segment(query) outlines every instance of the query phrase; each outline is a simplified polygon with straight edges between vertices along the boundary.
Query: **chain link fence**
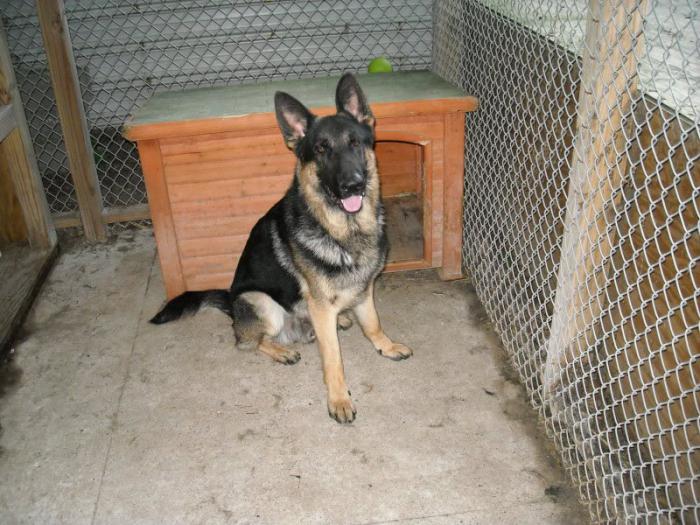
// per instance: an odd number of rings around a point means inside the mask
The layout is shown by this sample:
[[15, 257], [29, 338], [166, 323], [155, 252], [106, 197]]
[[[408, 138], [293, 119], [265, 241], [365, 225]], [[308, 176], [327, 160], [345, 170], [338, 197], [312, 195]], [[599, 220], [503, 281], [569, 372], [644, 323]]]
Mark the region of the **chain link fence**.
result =
[[35, 2], [28, 0], [4, 0], [0, 12], [6, 33], [17, 82], [23, 102], [43, 184], [51, 212], [56, 215], [75, 212], [78, 207], [63, 140], [41, 35], [37, 19]]
[[443, 0], [434, 2], [433, 69], [481, 99], [480, 111], [470, 116], [467, 125], [466, 195], [463, 257], [471, 278], [529, 394], [595, 521], [604, 522], [700, 523], [700, 249], [699, 216], [700, 6], [693, 0], [647, 2], [643, 0], [585, 1]]
[[[307, 1], [225, 0], [65, 0], [65, 9], [105, 208], [123, 208], [146, 202], [145, 188], [135, 146], [122, 138], [120, 129], [127, 116], [158, 90], [227, 85], [275, 79], [303, 78], [365, 70], [372, 57], [386, 56], [397, 69], [430, 69], [432, 40], [432, 0], [317, 0]], [[2, 15], [50, 206], [53, 213], [77, 211], [77, 207], [46, 64], [34, 0], [8, 0]]]

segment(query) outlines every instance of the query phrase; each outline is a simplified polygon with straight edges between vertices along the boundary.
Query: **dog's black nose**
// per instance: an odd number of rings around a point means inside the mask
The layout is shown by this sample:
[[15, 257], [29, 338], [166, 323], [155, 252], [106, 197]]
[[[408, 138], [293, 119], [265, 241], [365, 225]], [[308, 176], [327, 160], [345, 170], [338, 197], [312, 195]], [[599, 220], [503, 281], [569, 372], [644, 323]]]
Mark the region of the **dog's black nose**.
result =
[[357, 195], [363, 193], [365, 184], [365, 180], [363, 175], [359, 173], [354, 173], [354, 174], [341, 182], [340, 187], [341, 192], [345, 195]]
[[345, 183], [341, 184], [341, 190], [343, 194], [350, 195], [356, 195], [362, 193], [364, 190], [364, 184], [360, 182], [356, 183]]

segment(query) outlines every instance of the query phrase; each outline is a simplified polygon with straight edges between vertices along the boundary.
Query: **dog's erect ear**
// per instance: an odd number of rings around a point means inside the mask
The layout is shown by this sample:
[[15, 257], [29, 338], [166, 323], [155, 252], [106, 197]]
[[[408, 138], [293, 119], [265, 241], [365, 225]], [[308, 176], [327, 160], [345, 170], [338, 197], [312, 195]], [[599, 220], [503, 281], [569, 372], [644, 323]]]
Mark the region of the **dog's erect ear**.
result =
[[336, 107], [338, 112], [344, 112], [349, 114], [361, 123], [369, 124], [370, 128], [374, 126], [374, 118], [363, 93], [355, 77], [350, 73], [346, 73], [341, 78], [338, 83], [336, 91]]
[[305, 136], [309, 128], [315, 117], [303, 104], [293, 97], [283, 92], [275, 92], [274, 101], [277, 121], [285, 141], [288, 147], [294, 148], [298, 141]]

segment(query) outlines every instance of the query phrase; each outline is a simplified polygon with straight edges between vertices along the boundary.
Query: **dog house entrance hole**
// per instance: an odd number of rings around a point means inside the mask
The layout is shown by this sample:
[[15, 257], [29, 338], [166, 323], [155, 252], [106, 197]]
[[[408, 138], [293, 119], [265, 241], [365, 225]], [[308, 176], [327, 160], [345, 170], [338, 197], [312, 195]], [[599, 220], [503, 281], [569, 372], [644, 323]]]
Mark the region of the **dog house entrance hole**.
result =
[[419, 143], [404, 141], [378, 139], [375, 146], [381, 185], [381, 191], [386, 213], [387, 233], [390, 245], [388, 262], [420, 261], [425, 259], [425, 242], [423, 213], [424, 161], [424, 147]]

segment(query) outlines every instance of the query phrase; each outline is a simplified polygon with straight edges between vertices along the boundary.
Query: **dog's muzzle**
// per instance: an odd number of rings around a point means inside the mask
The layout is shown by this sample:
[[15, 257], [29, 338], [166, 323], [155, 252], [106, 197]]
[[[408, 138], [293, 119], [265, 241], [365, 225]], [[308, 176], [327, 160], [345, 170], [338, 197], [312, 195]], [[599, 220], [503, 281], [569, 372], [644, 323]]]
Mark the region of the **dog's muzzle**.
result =
[[340, 184], [340, 193], [341, 191], [340, 203], [345, 212], [352, 213], [357, 213], [361, 209], [363, 201], [365, 186], [365, 177], [361, 174], [356, 172], [345, 181]]

